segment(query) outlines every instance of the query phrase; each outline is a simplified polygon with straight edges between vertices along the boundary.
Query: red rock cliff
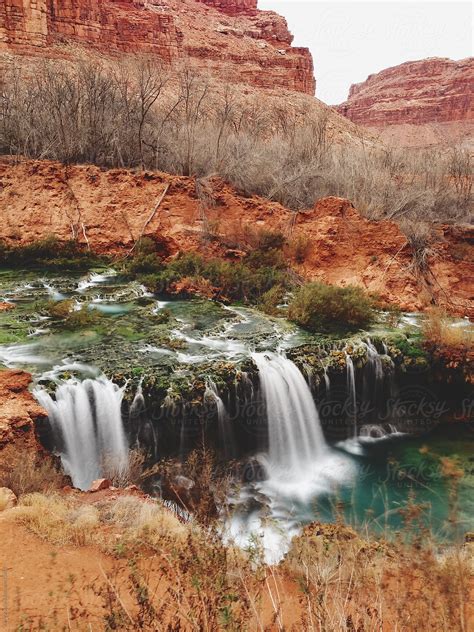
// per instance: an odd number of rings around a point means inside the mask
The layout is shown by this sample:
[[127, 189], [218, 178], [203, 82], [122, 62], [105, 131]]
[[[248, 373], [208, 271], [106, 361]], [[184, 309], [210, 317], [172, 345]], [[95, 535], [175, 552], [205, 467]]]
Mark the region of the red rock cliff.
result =
[[[392, 128], [391, 135], [405, 144], [436, 144], [437, 140], [460, 141], [471, 132], [474, 119], [474, 57], [458, 61], [438, 58], [431, 58], [423, 60], [405, 63], [369, 76], [366, 81], [351, 86], [347, 101], [336, 108], [338, 112], [357, 124], [382, 131]], [[410, 134], [416, 142], [408, 143]]]
[[198, 66], [224, 75], [228, 79], [262, 87], [285, 89], [314, 95], [315, 87], [312, 59], [308, 49], [291, 47], [292, 39], [285, 19], [275, 13], [257, 10], [257, 0], [0, 0], [0, 52], [52, 57], [72, 54], [66, 44], [78, 45], [109, 53], [118, 51], [151, 53], [168, 62], [188, 60]]

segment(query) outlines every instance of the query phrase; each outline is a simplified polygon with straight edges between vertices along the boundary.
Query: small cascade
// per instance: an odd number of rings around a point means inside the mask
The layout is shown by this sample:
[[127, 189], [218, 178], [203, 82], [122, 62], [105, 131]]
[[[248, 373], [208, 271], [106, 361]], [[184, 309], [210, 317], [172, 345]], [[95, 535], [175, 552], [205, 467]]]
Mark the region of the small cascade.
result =
[[209, 399], [215, 402], [217, 410], [219, 434], [220, 445], [223, 447], [223, 451], [224, 457], [228, 460], [235, 458], [237, 453], [236, 448], [236, 443], [231, 421], [228, 414], [224, 403], [218, 392], [217, 386], [213, 380], [209, 379], [207, 381], [204, 398]]
[[136, 434], [136, 442], [139, 449], [143, 447], [148, 450], [149, 447], [152, 446], [152, 454], [156, 460], [158, 457], [158, 441], [155, 428], [151, 420], [145, 415], [146, 409], [146, 403], [143, 393], [142, 380], [140, 380], [133, 400], [129, 409], [129, 425], [133, 427]]
[[39, 403], [46, 409], [65, 472], [71, 476], [74, 486], [84, 490], [89, 489], [92, 481], [111, 471], [119, 474], [125, 471], [128, 461], [128, 446], [122, 422], [121, 408], [124, 390], [103, 376], [96, 379], [88, 379], [81, 381], [71, 379], [59, 385], [53, 398], [47, 391], [40, 387], [36, 388], [34, 393]]
[[145, 407], [145, 400], [143, 395], [142, 380], [140, 380], [134, 398], [130, 407], [129, 413], [130, 417], [138, 417], [144, 411]]
[[303, 376], [295, 364], [290, 360], [273, 352], [251, 354], [259, 370], [262, 391], [268, 424], [269, 442], [268, 460], [270, 468], [276, 468], [292, 478], [304, 476], [326, 449], [326, 445], [319, 418], [312, 394]]
[[376, 443], [398, 437], [404, 436], [404, 433], [398, 431], [395, 425], [390, 423], [383, 424], [368, 424], [361, 427], [359, 435], [359, 443], [366, 444]]
[[56, 301], [60, 301], [66, 298], [65, 297], [65, 296], [49, 283], [46, 281], [44, 281], [43, 284], [44, 289], [47, 291], [52, 300]]
[[381, 401], [383, 391], [384, 373], [383, 368], [382, 359], [369, 337], [364, 344], [365, 344], [368, 360], [364, 370], [363, 383], [363, 394], [364, 402], [370, 403], [376, 411]]
[[324, 375], [323, 375], [325, 386], [326, 394], [327, 396], [330, 392], [331, 386], [330, 382], [330, 378], [327, 371], [327, 367], [324, 367]]
[[357, 407], [356, 394], [355, 371], [353, 361], [350, 355], [346, 352], [346, 369], [347, 375], [346, 379], [347, 389], [347, 402], [348, 418], [352, 421], [354, 432], [354, 438], [356, 438], [358, 433], [357, 430]]

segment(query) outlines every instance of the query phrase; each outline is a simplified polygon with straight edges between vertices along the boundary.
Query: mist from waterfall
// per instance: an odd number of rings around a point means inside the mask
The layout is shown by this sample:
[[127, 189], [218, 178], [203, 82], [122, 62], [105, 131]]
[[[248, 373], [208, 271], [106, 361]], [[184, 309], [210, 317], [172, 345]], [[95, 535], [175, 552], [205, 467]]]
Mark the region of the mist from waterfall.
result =
[[88, 379], [81, 381], [72, 379], [62, 383], [57, 387], [54, 398], [43, 387], [37, 387], [34, 393], [39, 403], [46, 409], [65, 472], [70, 475], [74, 486], [84, 490], [89, 489], [92, 482], [110, 470], [119, 475], [126, 470], [128, 459], [128, 446], [122, 421], [121, 408], [124, 390], [103, 376], [96, 379]]

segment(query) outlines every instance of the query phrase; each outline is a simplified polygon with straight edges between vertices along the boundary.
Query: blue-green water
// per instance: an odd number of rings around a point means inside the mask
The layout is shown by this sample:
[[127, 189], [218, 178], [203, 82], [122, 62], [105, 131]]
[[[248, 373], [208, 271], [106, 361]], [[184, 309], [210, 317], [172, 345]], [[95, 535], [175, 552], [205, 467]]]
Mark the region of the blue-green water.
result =
[[[283, 320], [269, 318], [253, 310], [240, 307], [227, 307], [204, 300], [178, 301], [152, 296], [141, 286], [104, 270], [86, 275], [61, 275], [4, 271], [0, 275], [0, 300], [12, 301], [16, 309], [0, 313], [0, 365], [29, 369], [38, 381], [43, 376], [59, 375], [64, 371], [87, 375], [112, 372], [120, 368], [166, 366], [177, 368], [224, 360], [231, 362], [250, 356], [253, 351], [284, 349], [309, 341], [308, 335]], [[326, 455], [306, 480], [291, 482], [291, 476], [262, 481], [251, 481], [239, 491], [234, 506], [238, 524], [248, 530], [261, 528], [263, 515], [281, 531], [291, 534], [304, 523], [317, 519], [334, 520], [343, 515], [346, 522], [380, 532], [394, 532], [404, 526], [401, 510], [410, 502], [423, 506], [423, 523], [429, 526], [439, 540], [450, 540], [474, 529], [474, 429], [468, 423], [439, 426], [423, 437], [405, 435], [386, 439], [349, 441], [329, 446]], [[75, 331], [67, 330], [44, 313], [44, 303], [71, 300], [76, 311], [99, 312], [99, 319]], [[440, 460], [448, 456], [462, 473], [456, 480], [456, 492], [453, 496], [452, 478], [446, 476]], [[456, 505], [456, 523], [450, 522], [450, 510]]]

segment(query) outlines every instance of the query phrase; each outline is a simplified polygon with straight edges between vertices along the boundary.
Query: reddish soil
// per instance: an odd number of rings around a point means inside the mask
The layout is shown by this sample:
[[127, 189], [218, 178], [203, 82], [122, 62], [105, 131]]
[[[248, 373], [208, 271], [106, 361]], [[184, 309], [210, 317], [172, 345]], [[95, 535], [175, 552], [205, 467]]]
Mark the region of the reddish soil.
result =
[[[180, 252], [197, 251], [208, 257], [217, 256], [234, 259], [242, 254], [238, 249], [250, 231], [265, 229], [284, 231], [290, 243], [300, 236], [308, 241], [304, 263], [296, 263], [288, 253], [290, 265], [306, 279], [316, 279], [341, 286], [355, 284], [380, 295], [384, 300], [405, 310], [421, 310], [434, 303], [444, 307], [454, 314], [473, 315], [473, 292], [469, 279], [473, 277], [473, 229], [468, 227], [451, 227], [439, 225], [435, 228], [436, 237], [430, 247], [429, 272], [420, 273], [413, 264], [413, 252], [402, 232], [393, 221], [367, 221], [347, 200], [332, 197], [319, 200], [314, 208], [298, 214], [296, 221], [292, 212], [278, 204], [256, 197], [243, 197], [219, 179], [208, 182], [205, 207], [199, 202], [194, 179], [155, 172], [141, 172], [123, 169], [106, 170], [93, 166], [66, 166], [50, 161], [14, 161], [5, 157], [0, 163], [0, 238], [18, 246], [53, 234], [62, 239], [70, 239], [74, 235], [85, 245], [84, 230], [91, 248], [96, 252], [117, 255], [127, 253], [142, 233], [157, 241], [159, 253], [166, 258]], [[148, 224], [148, 219], [166, 185], [170, 185], [165, 198]], [[212, 229], [212, 235], [205, 234], [202, 218], [203, 210]]]

